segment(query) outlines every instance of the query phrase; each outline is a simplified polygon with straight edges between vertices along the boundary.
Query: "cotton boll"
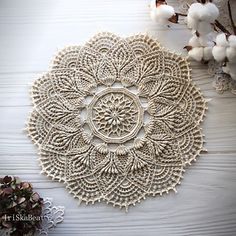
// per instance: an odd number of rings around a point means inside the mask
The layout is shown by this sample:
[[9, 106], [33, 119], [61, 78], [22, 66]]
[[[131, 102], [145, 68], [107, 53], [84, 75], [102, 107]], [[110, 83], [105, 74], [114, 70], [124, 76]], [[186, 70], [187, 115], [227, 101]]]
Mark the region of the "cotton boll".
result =
[[227, 47], [226, 50], [226, 55], [229, 61], [232, 62], [236, 63], [236, 48], [232, 47]]
[[158, 13], [159, 16], [163, 19], [168, 19], [172, 17], [174, 14], [175, 16], [175, 13], [174, 8], [168, 5], [161, 5], [157, 7]]
[[217, 18], [218, 18], [219, 14], [219, 10], [216, 6], [215, 4], [209, 2], [203, 5], [203, 9], [204, 10], [200, 11], [200, 15], [199, 15], [201, 20], [204, 21], [211, 23], [214, 23]]
[[215, 4], [208, 2], [210, 3], [205, 4], [205, 7], [209, 10], [210, 14], [209, 18], [208, 19], [210, 20], [208, 20], [210, 23], [214, 23], [215, 21], [219, 16], [219, 10]]
[[194, 18], [188, 15], [187, 18], [187, 24], [188, 28], [196, 30], [198, 27], [198, 20], [197, 20]]
[[150, 15], [150, 16], [152, 20], [153, 21], [158, 23], [164, 25], [168, 24], [168, 19], [165, 19], [161, 18], [157, 9], [158, 8], [155, 8], [151, 10]]
[[200, 36], [199, 38], [199, 42], [201, 46], [206, 47], [213, 47], [215, 45], [213, 41], [212, 42], [212, 38], [207, 35], [203, 35], [205, 36]]
[[188, 13], [187, 19], [187, 23], [188, 27], [195, 30], [199, 32], [200, 35], [205, 35], [210, 33], [211, 31], [212, 33], [212, 23], [214, 23], [216, 19], [219, 15], [219, 11], [217, 7], [212, 3], [200, 4], [202, 3], [193, 3], [190, 7]]
[[210, 23], [202, 21], [201, 20], [198, 24], [198, 28], [197, 30], [201, 36], [201, 34], [204, 35], [205, 35], [211, 32], [212, 30], [212, 25]]
[[236, 48], [236, 36], [234, 35], [230, 35], [228, 39], [228, 40], [230, 47]]
[[161, 5], [157, 7], [152, 9], [150, 15], [152, 20], [163, 24], [167, 24], [168, 23], [168, 19], [172, 17], [175, 13], [174, 8], [170, 6], [166, 5]]
[[157, 22], [158, 21], [158, 17], [156, 8], [153, 8], [150, 13], [150, 18], [151, 16], [152, 21]]
[[161, 25], [168, 25], [169, 23], [168, 19], [159, 18], [158, 23]]
[[203, 48], [201, 47], [197, 47], [192, 49], [188, 52], [189, 57], [190, 57], [195, 60], [197, 61], [201, 61], [203, 58]]
[[226, 56], [226, 48], [224, 47], [218, 46], [214, 46], [212, 50], [212, 52], [213, 56], [216, 61], [221, 62], [225, 60]]
[[203, 59], [206, 61], [208, 61], [212, 59], [213, 58], [212, 51], [212, 47], [205, 47], [203, 50]]
[[187, 18], [189, 17], [184, 17], [183, 21], [184, 23], [184, 24], [188, 25], [188, 19]]
[[196, 47], [200, 47], [201, 45], [199, 41], [199, 38], [195, 35], [193, 35], [190, 39], [188, 45], [191, 46], [195, 48]]
[[226, 35], [223, 33], [222, 33], [218, 35], [217, 34], [216, 41], [217, 46], [226, 47], [229, 45], [228, 40], [227, 42]]
[[203, 4], [199, 3], [193, 3], [189, 8], [188, 12], [188, 16], [197, 20], [199, 20], [199, 19], [200, 15], [199, 17], [201, 11], [203, 11]]
[[167, 24], [168, 22], [168, 20], [164, 19], [161, 18], [159, 14], [159, 12], [157, 8], [153, 8], [150, 13], [150, 18], [151, 16], [152, 21], [157, 22], [163, 24], [161, 23]]

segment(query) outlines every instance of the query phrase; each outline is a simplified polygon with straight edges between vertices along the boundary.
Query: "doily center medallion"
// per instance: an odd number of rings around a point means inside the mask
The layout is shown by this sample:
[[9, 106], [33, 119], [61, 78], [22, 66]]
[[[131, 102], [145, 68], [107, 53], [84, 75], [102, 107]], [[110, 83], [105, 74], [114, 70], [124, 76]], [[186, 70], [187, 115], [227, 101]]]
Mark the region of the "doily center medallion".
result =
[[[139, 35], [123, 38], [110, 33], [101, 33], [96, 35], [83, 46], [69, 46], [58, 53], [49, 72], [42, 76], [33, 83], [31, 94], [34, 106], [29, 119], [27, 127], [28, 134], [34, 143], [38, 146], [40, 153], [40, 164], [44, 173], [55, 180], [64, 181], [69, 191], [76, 198], [87, 203], [93, 203], [101, 200], [126, 209], [149, 196], [161, 195], [172, 190], [176, 191], [176, 185], [179, 184], [186, 166], [196, 159], [203, 147], [203, 137], [200, 125], [203, 120], [206, 108], [206, 102], [198, 88], [192, 84], [190, 75], [189, 64], [185, 58], [170, 52], [161, 47], [157, 41], [146, 35]], [[88, 117], [83, 121], [82, 116], [84, 108]], [[148, 111], [149, 117], [148, 124], [144, 119]], [[132, 91], [132, 87], [137, 88], [138, 92]], [[142, 100], [148, 101], [145, 107]], [[92, 96], [91, 102], [85, 101]], [[119, 87], [114, 85], [119, 83]]]
[[138, 97], [136, 95], [124, 88], [107, 88], [101, 92], [96, 95], [91, 102], [88, 107], [88, 113], [89, 125], [91, 129], [96, 136], [100, 138], [104, 141], [108, 143], [122, 143], [131, 139], [135, 137], [139, 130], [142, 126], [143, 122], [143, 114], [144, 112]]

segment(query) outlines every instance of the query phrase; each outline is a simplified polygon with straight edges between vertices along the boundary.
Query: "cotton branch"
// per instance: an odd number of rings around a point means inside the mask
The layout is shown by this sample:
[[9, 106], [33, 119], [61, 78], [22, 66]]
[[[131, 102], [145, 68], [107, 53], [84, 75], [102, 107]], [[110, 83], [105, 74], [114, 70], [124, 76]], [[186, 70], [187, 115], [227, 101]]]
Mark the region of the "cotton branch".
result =
[[236, 27], [233, 19], [231, 7], [230, 0], [228, 0], [228, 7], [229, 15], [230, 19], [234, 34], [236, 35]]
[[214, 23], [216, 27], [222, 31], [224, 33], [228, 35], [232, 35], [231, 34], [218, 20], [215, 20], [215, 23]]

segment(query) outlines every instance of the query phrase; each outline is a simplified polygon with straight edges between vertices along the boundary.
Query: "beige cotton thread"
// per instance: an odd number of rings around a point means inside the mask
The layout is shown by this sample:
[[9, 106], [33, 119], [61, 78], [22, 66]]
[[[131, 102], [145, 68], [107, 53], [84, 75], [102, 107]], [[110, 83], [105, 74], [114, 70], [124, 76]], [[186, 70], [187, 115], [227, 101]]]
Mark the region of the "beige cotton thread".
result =
[[[198, 88], [192, 84], [189, 65], [187, 59], [166, 50], [155, 40], [147, 35], [139, 35], [123, 38], [108, 32], [103, 32], [96, 35], [83, 46], [69, 46], [60, 51], [54, 58], [51, 69], [34, 82], [31, 92], [34, 107], [27, 124], [28, 135], [39, 148], [41, 171], [55, 180], [65, 182], [67, 189], [80, 201], [91, 203], [102, 200], [125, 209], [148, 196], [161, 195], [175, 189], [181, 178], [186, 166], [195, 160], [203, 149], [203, 136], [200, 126], [207, 108], [206, 101]], [[86, 112], [87, 116], [85, 120], [82, 119], [82, 111]], [[145, 122], [145, 114], [149, 114], [149, 121]], [[147, 107], [142, 103], [142, 99], [147, 100]], [[87, 105], [85, 101], [89, 97], [91, 98]], [[140, 131], [144, 129], [144, 134], [140, 136]], [[134, 87], [139, 92], [134, 92]]]

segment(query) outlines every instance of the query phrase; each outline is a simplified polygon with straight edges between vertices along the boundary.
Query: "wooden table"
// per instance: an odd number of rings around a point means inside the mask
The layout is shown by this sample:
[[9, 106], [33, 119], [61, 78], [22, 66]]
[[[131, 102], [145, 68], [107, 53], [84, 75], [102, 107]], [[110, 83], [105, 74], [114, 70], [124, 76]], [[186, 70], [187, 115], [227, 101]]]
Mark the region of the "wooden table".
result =
[[[55, 229], [51, 231], [50, 235], [96, 235], [108, 236], [133, 235], [137, 236], [180, 235], [223, 236], [236, 235], [236, 96], [229, 93], [218, 95], [212, 87], [212, 80], [207, 73], [207, 68], [199, 63], [192, 63], [194, 82], [200, 86], [206, 98], [212, 99], [209, 103], [209, 110], [203, 126], [206, 137], [208, 153], [201, 156], [187, 171], [177, 194], [172, 193], [163, 197], [149, 198], [136, 206], [130, 208], [128, 213], [102, 203], [88, 206], [83, 204], [79, 206], [77, 201], [69, 194], [62, 184], [53, 181], [41, 174], [37, 159], [37, 150], [22, 130], [28, 115], [32, 108], [29, 93], [30, 84], [37, 78], [40, 73], [47, 71], [51, 59], [56, 50], [70, 44], [82, 44], [98, 31], [110, 31], [125, 36], [140, 32], [147, 32], [154, 36], [165, 46], [178, 52], [184, 52], [183, 48], [191, 35], [184, 24], [172, 25], [170, 29], [152, 23], [149, 17], [147, 0], [92, 0], [0, 0], [0, 175], [16, 175], [24, 180], [32, 182], [36, 190], [44, 197], [53, 197], [55, 205], [64, 205], [66, 209], [64, 222]], [[171, 1], [177, 5], [176, 0]]]

